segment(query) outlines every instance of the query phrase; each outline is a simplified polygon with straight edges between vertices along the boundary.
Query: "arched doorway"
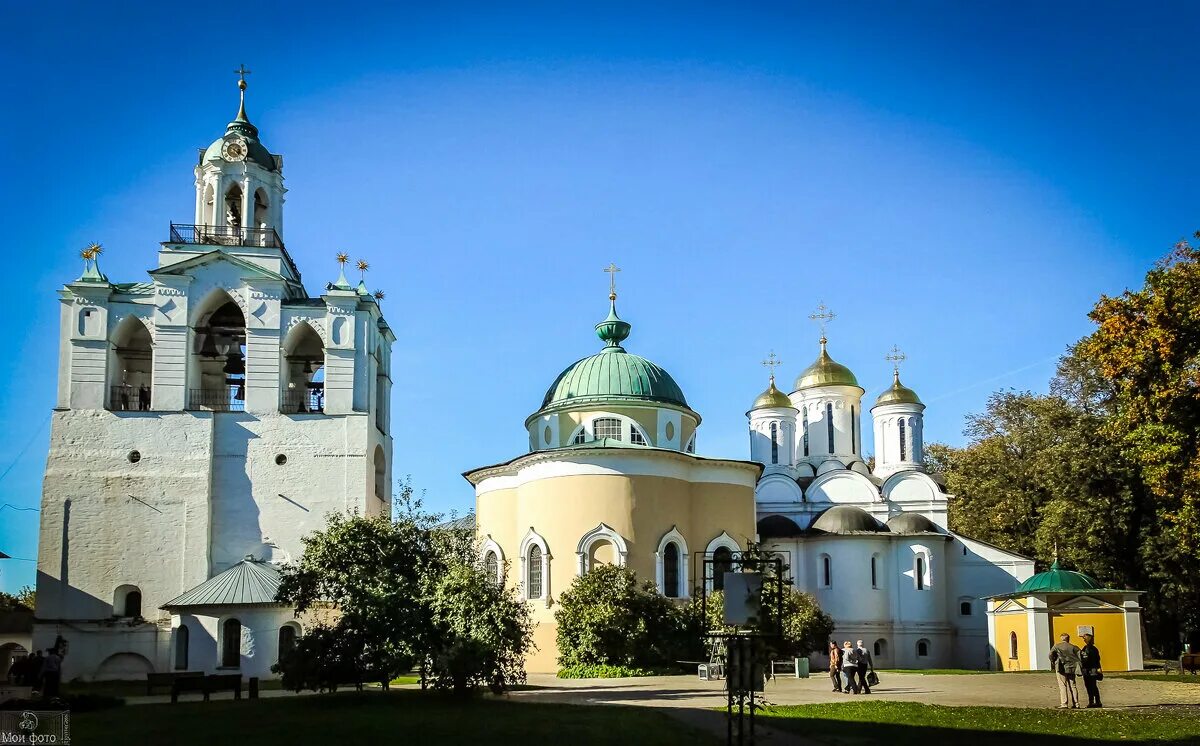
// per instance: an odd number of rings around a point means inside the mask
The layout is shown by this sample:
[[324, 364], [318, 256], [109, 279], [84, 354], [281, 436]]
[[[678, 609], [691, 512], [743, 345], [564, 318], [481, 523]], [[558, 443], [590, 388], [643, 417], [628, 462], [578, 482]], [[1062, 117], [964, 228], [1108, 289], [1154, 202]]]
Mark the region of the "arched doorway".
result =
[[225, 291], [216, 291], [203, 302], [194, 327], [192, 363], [188, 370], [189, 385], [188, 408], [194, 410], [221, 411], [241, 411], [244, 407], [246, 391], [246, 334], [244, 314], [238, 305]]
[[112, 340], [109, 386], [109, 409], [115, 411], [148, 411], [151, 407], [151, 391], [153, 360], [153, 344], [151, 336], [144, 323], [136, 317], [127, 316], [118, 326]]
[[306, 322], [300, 322], [288, 334], [282, 349], [284, 358], [281, 370], [283, 377], [281, 411], [287, 413], [321, 413], [324, 408], [324, 345], [312, 326]]

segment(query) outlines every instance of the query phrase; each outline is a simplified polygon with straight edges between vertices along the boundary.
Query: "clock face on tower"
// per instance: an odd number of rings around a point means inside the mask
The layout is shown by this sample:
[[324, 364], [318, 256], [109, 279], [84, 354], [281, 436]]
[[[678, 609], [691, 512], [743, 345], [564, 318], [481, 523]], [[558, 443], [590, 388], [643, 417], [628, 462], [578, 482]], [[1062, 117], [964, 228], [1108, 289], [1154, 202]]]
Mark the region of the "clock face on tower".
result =
[[221, 154], [224, 159], [228, 161], [241, 161], [247, 156], [247, 147], [245, 141], [240, 138], [232, 138], [226, 141], [222, 147]]

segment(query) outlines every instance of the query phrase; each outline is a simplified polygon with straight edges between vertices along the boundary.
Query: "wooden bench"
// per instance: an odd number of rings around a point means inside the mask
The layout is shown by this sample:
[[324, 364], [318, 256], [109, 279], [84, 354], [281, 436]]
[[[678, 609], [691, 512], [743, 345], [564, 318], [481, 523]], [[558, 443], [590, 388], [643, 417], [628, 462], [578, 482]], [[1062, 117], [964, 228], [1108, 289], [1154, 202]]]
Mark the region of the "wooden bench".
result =
[[210, 695], [215, 692], [230, 691], [234, 693], [234, 698], [240, 700], [242, 691], [242, 674], [213, 674], [196, 676], [175, 678], [172, 683], [171, 702], [176, 703], [180, 694], [187, 692], [202, 692], [204, 701], [210, 701]]
[[181, 672], [159, 673], [147, 673], [147, 688], [146, 692], [147, 696], [152, 695], [157, 688], [165, 688], [170, 689], [177, 678], [195, 678], [204, 676], [203, 672], [195, 671], [185, 671]]

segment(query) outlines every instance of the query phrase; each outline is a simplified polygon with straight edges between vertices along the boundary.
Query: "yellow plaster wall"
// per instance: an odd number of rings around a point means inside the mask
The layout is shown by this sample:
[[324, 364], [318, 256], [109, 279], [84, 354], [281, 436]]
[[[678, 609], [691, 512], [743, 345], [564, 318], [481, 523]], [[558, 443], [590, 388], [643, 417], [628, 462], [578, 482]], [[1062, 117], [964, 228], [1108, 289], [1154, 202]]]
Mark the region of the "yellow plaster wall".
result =
[[654, 581], [656, 573], [655, 553], [662, 536], [675, 527], [685, 538], [689, 555], [688, 573], [690, 592], [702, 579], [701, 558], [709, 542], [725, 531], [743, 547], [756, 530], [753, 488], [736, 484], [698, 483], [666, 477], [627, 475], [576, 475], [545, 478], [516, 487], [479, 494], [476, 505], [477, 531], [500, 545], [508, 565], [506, 583], [518, 585], [520, 569], [520, 544], [531, 527], [546, 540], [550, 555], [549, 606], [543, 601], [531, 601], [538, 627], [534, 640], [540, 649], [526, 661], [530, 672], [557, 671], [553, 613], [555, 600], [577, 576], [578, 560], [575, 552], [580, 539], [603, 521], [627, 541], [627, 565], [643, 579]]
[[1069, 634], [1071, 643], [1081, 647], [1084, 643], [1078, 635], [1077, 626], [1094, 626], [1095, 643], [1101, 654], [1102, 665], [1105, 670], [1120, 671], [1129, 669], [1125, 619], [1124, 611], [1115, 610], [1111, 611], [1076, 611], [1050, 612], [1051, 644], [1056, 643], [1061, 633]]
[[[1028, 669], [1029, 654], [1030, 648], [1028, 630], [1028, 617], [1026, 611], [995, 614], [994, 621], [995, 636], [993, 640], [998, 669], [1004, 671], [1020, 671]], [[1018, 644], [1018, 656], [1015, 660], [1010, 657], [1010, 636], [1012, 632], [1016, 633]]]

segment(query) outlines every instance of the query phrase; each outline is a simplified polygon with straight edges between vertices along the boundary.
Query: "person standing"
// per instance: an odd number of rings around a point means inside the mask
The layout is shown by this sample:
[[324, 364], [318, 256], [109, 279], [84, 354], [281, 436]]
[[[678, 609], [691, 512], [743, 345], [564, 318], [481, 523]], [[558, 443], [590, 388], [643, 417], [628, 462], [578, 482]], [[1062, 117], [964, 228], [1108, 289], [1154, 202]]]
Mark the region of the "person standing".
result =
[[1081, 668], [1083, 680], [1088, 697], [1088, 703], [1087, 708], [1102, 708], [1097, 682], [1103, 678], [1100, 652], [1094, 643], [1094, 635], [1089, 633], [1082, 636], [1084, 645], [1080, 652]]
[[1060, 702], [1059, 709], [1067, 709], [1078, 708], [1078, 695], [1075, 680], [1081, 669], [1080, 660], [1080, 649], [1070, 643], [1070, 635], [1063, 632], [1060, 636], [1060, 642], [1053, 646], [1050, 652], [1049, 659], [1055, 671], [1060, 695]]
[[48, 648], [42, 671], [43, 677], [42, 699], [51, 699], [57, 697], [59, 693], [59, 686], [61, 679], [61, 658], [57, 648]]
[[829, 643], [829, 674], [834, 686], [832, 691], [842, 693], [841, 672], [841, 654], [840, 649], [836, 643], [832, 639]]
[[862, 693], [871, 694], [868, 678], [869, 672], [873, 672], [873, 659], [870, 652], [866, 649], [862, 640], [856, 641], [856, 649], [859, 654], [860, 661], [857, 671], [858, 679], [858, 683]]
[[842, 667], [844, 678], [843, 684], [845, 693], [859, 694], [859, 688], [857, 678], [857, 673], [860, 663], [860, 657], [858, 652], [852, 645], [850, 641], [844, 641], [842, 653]]
[[40, 690], [42, 685], [42, 672], [45, 659], [43, 656], [42, 650], [38, 649], [33, 656], [30, 656], [28, 667], [26, 670], [26, 684], [36, 689]]

